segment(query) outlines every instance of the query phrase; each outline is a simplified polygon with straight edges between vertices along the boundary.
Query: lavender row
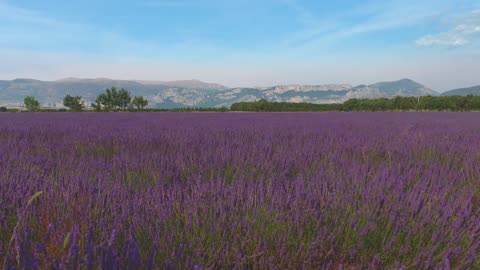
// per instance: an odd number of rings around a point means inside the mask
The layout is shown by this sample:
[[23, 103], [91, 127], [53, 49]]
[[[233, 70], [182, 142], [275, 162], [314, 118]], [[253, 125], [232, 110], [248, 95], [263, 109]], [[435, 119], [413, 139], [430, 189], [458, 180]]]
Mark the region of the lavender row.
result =
[[6, 269], [140, 269], [473, 269], [480, 268], [480, 117], [477, 113], [233, 113], [127, 113], [37, 114], [0, 114], [0, 258]]

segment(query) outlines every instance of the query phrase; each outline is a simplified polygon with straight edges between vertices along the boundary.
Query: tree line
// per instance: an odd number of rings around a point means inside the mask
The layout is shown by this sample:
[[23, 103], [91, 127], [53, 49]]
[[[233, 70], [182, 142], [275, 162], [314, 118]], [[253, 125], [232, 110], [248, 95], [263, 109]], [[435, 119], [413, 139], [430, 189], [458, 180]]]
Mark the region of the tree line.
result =
[[[132, 97], [130, 92], [123, 88], [118, 90], [114, 87], [105, 89], [105, 93], [98, 95], [95, 102], [90, 105], [96, 111], [101, 111], [134, 110], [144, 110], [148, 105], [148, 101], [142, 96], [138, 96]], [[81, 96], [75, 96], [67, 95], [63, 100], [63, 105], [72, 111], [77, 112], [84, 110], [86, 106], [84, 101]], [[40, 111], [40, 103], [34, 96], [28, 96], [24, 98], [25, 108], [29, 111]], [[0, 111], [8, 111], [8, 109], [4, 107], [0, 107]]]
[[[178, 112], [201, 111], [215, 111], [219, 112], [234, 111], [269, 112], [300, 112], [304, 111], [309, 112], [344, 111], [480, 111], [480, 96], [473, 95], [461, 96], [436, 96], [404, 97], [368, 99], [351, 99], [339, 104], [324, 104], [302, 103], [278, 102], [270, 102], [263, 99], [255, 102], [245, 102], [235, 103], [231, 105], [230, 109], [225, 107], [219, 108], [186, 108], [166, 109], [146, 108], [149, 102], [142, 96], [138, 96], [132, 97], [130, 92], [123, 88], [118, 91], [114, 86], [96, 97], [96, 101], [90, 105], [94, 111], [143, 111], [156, 112], [169, 111]], [[80, 96], [74, 96], [66, 95], [63, 101], [63, 105], [71, 111], [79, 112], [85, 109], [85, 103]], [[25, 107], [29, 111], [40, 111], [40, 104], [36, 98], [32, 96], [27, 96], [24, 100]], [[0, 112], [11, 111], [5, 107], [0, 107]], [[44, 111], [60, 111], [58, 110], [41, 110]]]
[[241, 111], [264, 112], [290, 112], [313, 111], [340, 111], [342, 104], [324, 104], [302, 103], [278, 102], [269, 102], [264, 99], [260, 100], [255, 102], [245, 102], [235, 103], [231, 105], [230, 110], [233, 111]]
[[458, 112], [465, 111], [480, 111], [480, 96], [470, 95], [465, 96], [432, 96], [410, 97], [397, 97], [390, 99], [383, 98], [375, 99], [350, 99], [342, 104], [342, 110], [345, 111], [454, 111]]
[[[95, 102], [91, 104], [91, 108], [95, 111], [99, 112], [118, 111], [120, 110], [125, 111], [159, 112], [225, 112], [230, 110], [227, 107], [213, 108], [187, 107], [183, 108], [163, 109], [159, 108], [147, 108], [149, 101], [142, 96], [136, 96], [132, 97], [131, 93], [127, 90], [123, 88], [119, 90], [114, 87], [111, 88], [107, 88], [104, 93], [99, 94], [96, 98]], [[71, 111], [78, 112], [85, 110], [86, 106], [84, 101], [81, 96], [75, 96], [67, 95], [63, 100], [63, 105]], [[54, 112], [64, 112], [68, 109], [52, 109], [40, 108], [40, 103], [34, 96], [28, 96], [24, 98], [25, 108], [29, 111]], [[0, 112], [16, 112], [16, 109], [9, 109], [5, 107], [0, 107]]]
[[432, 96], [410, 97], [404, 97], [368, 99], [350, 99], [341, 104], [323, 104], [301, 103], [277, 102], [269, 102], [263, 99], [255, 102], [246, 102], [234, 103], [231, 107], [231, 111], [245, 111], [268, 112], [280, 112], [321, 111], [480, 111], [480, 96], [469, 95], [467, 96]]
[[97, 96], [95, 103], [92, 103], [92, 108], [96, 111], [111, 111], [122, 110], [133, 109], [142, 110], [148, 105], [148, 101], [142, 96], [136, 96], [132, 98], [130, 92], [123, 88], [117, 91], [116, 87], [111, 87], [113, 88], [108, 89], [103, 93]]

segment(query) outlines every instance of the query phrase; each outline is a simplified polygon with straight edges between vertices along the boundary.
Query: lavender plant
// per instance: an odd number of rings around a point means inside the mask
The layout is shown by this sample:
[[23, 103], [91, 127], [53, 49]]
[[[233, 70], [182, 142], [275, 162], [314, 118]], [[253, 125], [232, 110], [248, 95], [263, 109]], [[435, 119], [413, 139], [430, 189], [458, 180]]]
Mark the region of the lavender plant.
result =
[[260, 114], [170, 113], [105, 114], [86, 113], [44, 114], [0, 114], [0, 259], [7, 269], [448, 269], [480, 269], [480, 117], [475, 113], [270, 113]]

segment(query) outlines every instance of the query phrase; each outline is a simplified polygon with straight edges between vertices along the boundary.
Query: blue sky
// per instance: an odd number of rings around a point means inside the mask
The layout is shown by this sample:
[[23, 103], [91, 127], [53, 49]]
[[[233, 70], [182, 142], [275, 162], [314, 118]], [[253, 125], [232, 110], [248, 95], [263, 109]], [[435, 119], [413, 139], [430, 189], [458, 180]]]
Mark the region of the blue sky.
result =
[[107, 77], [120, 79], [171, 80], [192, 78], [234, 86], [257, 86], [294, 83], [311, 84], [341, 83], [364, 84], [409, 77], [439, 91], [480, 84], [480, 0], [425, 0], [361, 1], [345, 0], [331, 1], [315, 0], [157, 0], [117, 1], [0, 0], [0, 79], [23, 77], [52, 80], [67, 77]]

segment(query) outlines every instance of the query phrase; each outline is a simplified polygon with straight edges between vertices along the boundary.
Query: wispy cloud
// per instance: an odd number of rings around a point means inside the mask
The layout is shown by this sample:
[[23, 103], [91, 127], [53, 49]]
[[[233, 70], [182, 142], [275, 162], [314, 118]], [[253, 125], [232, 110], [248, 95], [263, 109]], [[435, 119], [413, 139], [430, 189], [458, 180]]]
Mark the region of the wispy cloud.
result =
[[20, 8], [6, 3], [6, 2], [0, 0], [0, 16], [1, 20], [3, 20], [18, 23], [30, 23], [46, 25], [54, 25], [58, 24], [58, 22], [36, 11]]
[[314, 25], [319, 23], [318, 19], [311, 11], [304, 7], [301, 3], [296, 0], [283, 0], [282, 2], [289, 7], [296, 13], [299, 20], [306, 25]]
[[0, 48], [7, 49], [17, 49], [36, 50], [39, 52], [69, 52], [73, 53], [78, 52], [96, 52], [104, 56], [134, 57], [138, 55], [153, 54], [161, 50], [162, 44], [147, 40], [140, 40], [110, 29], [101, 26], [83, 22], [68, 21], [56, 18], [57, 17], [32, 9], [27, 9], [10, 4], [0, 0]]
[[452, 47], [457, 47], [466, 45], [480, 40], [480, 10], [475, 10], [469, 14], [460, 18], [454, 22], [453, 28], [448, 31], [436, 34], [428, 35], [417, 40], [416, 44], [420, 46], [429, 46]]
[[301, 18], [308, 18], [310, 22], [314, 22], [291, 34], [286, 40], [286, 44], [298, 44], [302, 47], [308, 46], [315, 47], [321, 44], [327, 44], [343, 40], [351, 37], [357, 35], [393, 29], [417, 24], [443, 13], [447, 11], [452, 6], [443, 4], [432, 5], [435, 1], [430, 0], [420, 1], [409, 0], [379, 1], [372, 1], [360, 4], [342, 12], [337, 12], [333, 18], [327, 14], [320, 18], [301, 5], [299, 1], [291, 0], [287, 2], [294, 6], [298, 16]]
[[[218, 45], [212, 40], [199, 38], [188, 33], [184, 35], [177, 34], [175, 39], [167, 41], [153, 34], [140, 36], [131, 31], [124, 31], [120, 27], [115, 28], [95, 22], [70, 20], [58, 16], [53, 12], [48, 12], [25, 7], [5, 1], [0, 0], [0, 49], [9, 50], [15, 50], [36, 51], [40, 54], [52, 55], [51, 53], [65, 54], [94, 55], [105, 60], [130, 58], [139, 59], [144, 59], [152, 61], [169, 61], [173, 59], [178, 62], [188, 61], [193, 62], [208, 61], [208, 56], [213, 55], [217, 57], [221, 55], [231, 55], [230, 51]], [[176, 1], [172, 0], [153, 0], [147, 2], [152, 5], [163, 6], [180, 6], [185, 5], [190, 7], [196, 3], [187, 0]]]

